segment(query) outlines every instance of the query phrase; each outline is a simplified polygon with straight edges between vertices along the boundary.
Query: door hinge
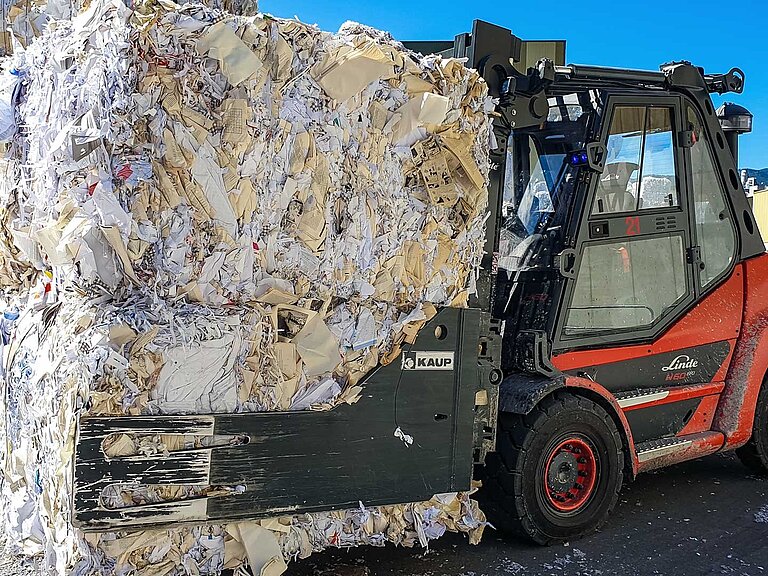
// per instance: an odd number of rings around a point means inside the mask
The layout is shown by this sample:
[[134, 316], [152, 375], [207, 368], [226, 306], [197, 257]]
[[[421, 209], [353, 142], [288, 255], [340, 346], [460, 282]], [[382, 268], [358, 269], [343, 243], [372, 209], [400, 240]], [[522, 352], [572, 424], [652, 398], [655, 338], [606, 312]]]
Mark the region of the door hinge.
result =
[[701, 263], [701, 250], [700, 246], [695, 246], [687, 248], [686, 252], [687, 262], [690, 264], [697, 264]]
[[694, 143], [694, 132], [691, 130], [686, 130], [678, 132], [678, 140], [682, 148], [689, 148], [693, 147]]

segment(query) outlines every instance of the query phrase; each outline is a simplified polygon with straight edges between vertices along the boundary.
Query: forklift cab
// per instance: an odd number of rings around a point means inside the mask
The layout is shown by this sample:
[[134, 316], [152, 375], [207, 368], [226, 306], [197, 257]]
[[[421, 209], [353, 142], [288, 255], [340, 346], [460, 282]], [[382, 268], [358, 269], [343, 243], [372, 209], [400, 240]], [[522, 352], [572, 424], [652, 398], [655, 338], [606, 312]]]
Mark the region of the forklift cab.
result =
[[[581, 81], [574, 67], [555, 73], [555, 79], [545, 91], [547, 114], [529, 125], [510, 129], [506, 140], [500, 217], [498, 221], [498, 271], [493, 309], [494, 315], [508, 322], [505, 332], [507, 339], [528, 338], [530, 330], [543, 333], [554, 357], [578, 349], [653, 341], [732, 271], [736, 263], [765, 250], [714, 114], [708, 92], [688, 86], [665, 86], [668, 72], [673, 78], [676, 68], [705, 80], [691, 65], [677, 64], [660, 73], [654, 85], [643, 77], [633, 88], [627, 79], [615, 84], [599, 79], [595, 69]], [[505, 342], [505, 369], [524, 368], [526, 357], [519, 358], [517, 341]]]

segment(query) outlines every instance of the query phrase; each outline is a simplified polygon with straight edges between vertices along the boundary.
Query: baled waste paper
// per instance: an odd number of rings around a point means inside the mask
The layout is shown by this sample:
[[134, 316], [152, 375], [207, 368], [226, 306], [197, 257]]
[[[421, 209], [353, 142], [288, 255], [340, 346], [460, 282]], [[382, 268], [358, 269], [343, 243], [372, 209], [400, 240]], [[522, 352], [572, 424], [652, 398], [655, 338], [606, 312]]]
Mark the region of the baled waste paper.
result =
[[[255, 4], [177, 5], [167, 0], [138, 3], [130, 9], [116, 1], [94, 0], [76, 15], [38, 6], [40, 25], [30, 33], [26, 21], [13, 25], [14, 55], [3, 60], [0, 81], [0, 139], [6, 151], [0, 163], [0, 279], [6, 306], [1, 326], [5, 378], [0, 512], [15, 552], [38, 557], [44, 574], [214, 574], [248, 566], [253, 574], [278, 575], [288, 562], [329, 546], [426, 544], [447, 530], [467, 533], [478, 542], [486, 521], [469, 494], [441, 494], [426, 502], [279, 517], [267, 520], [153, 530], [84, 534], [72, 525], [73, 456], [78, 419], [83, 416], [199, 414], [332, 409], [361, 401], [361, 379], [376, 366], [391, 362], [441, 306], [467, 307], [482, 254], [486, 213], [491, 101], [481, 78], [460, 61], [410, 53], [385, 33], [348, 22], [335, 36], [299, 22], [256, 14]], [[118, 508], [226, 494], [239, 486], [111, 485], [102, 493], [102, 506]], [[146, 455], [238, 442], [239, 438], [125, 434], [108, 437], [101, 447], [107, 457]], [[392, 442], [414, 442], [406, 431], [393, 428]]]

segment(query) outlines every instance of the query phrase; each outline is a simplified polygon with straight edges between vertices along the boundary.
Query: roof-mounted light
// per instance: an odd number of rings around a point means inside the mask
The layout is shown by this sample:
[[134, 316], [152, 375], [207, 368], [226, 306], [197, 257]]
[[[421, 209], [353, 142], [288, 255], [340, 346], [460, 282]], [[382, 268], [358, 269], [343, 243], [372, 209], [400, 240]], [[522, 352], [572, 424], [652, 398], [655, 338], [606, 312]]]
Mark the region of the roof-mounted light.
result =
[[751, 133], [753, 124], [753, 114], [744, 107], [734, 103], [726, 102], [716, 112], [717, 117], [724, 132], [735, 132], [739, 134]]

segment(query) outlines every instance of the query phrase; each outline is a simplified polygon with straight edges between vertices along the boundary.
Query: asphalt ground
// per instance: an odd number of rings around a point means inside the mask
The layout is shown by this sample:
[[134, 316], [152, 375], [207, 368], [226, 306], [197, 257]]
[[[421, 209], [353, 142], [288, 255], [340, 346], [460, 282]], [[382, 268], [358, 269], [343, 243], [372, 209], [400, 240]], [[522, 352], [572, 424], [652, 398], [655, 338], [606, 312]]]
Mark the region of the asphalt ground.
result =
[[[291, 565], [285, 576], [529, 576], [540, 575], [573, 576], [717, 575], [768, 576], [768, 479], [754, 476], [732, 455], [718, 455], [642, 475], [634, 482], [624, 487], [616, 510], [601, 532], [564, 546], [539, 547], [518, 539], [502, 537], [490, 529], [479, 546], [470, 546], [462, 536], [450, 534], [431, 544], [429, 551], [389, 547], [326, 551]], [[34, 576], [38, 571], [10, 556], [0, 554], [0, 576]]]
[[619, 503], [610, 520], [599, 533], [563, 546], [541, 547], [513, 538], [505, 538], [489, 529], [480, 545], [471, 547], [463, 537], [451, 534], [433, 543], [428, 551], [392, 547], [326, 551], [291, 566], [285, 576], [492, 576], [500, 575], [613, 576], [673, 575], [678, 576], [721, 574], [753, 576], [768, 575], [768, 479], [755, 476], [732, 455], [718, 455], [641, 475], [622, 490]]

